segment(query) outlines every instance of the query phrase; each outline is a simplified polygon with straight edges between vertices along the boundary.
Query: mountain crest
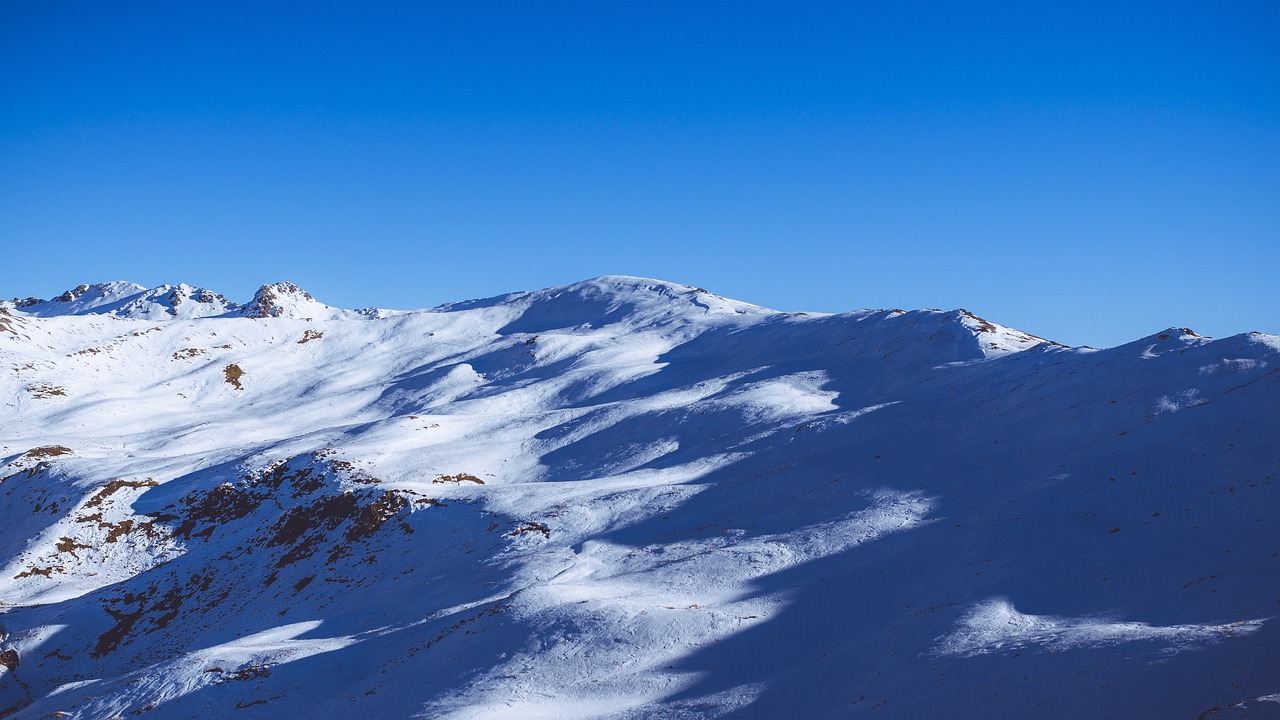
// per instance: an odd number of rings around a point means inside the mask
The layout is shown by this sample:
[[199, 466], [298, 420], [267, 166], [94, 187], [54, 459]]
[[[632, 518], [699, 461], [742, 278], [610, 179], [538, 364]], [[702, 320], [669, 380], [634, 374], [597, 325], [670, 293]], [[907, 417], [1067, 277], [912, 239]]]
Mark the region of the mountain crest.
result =
[[514, 332], [537, 333], [553, 329], [583, 326], [598, 327], [616, 322], [632, 325], [654, 326], [700, 319], [710, 315], [724, 316], [770, 314], [777, 312], [751, 304], [721, 297], [701, 288], [660, 280], [622, 275], [605, 275], [579, 282], [507, 297], [503, 302], [522, 309], [521, 314], [500, 331], [506, 333]]
[[1000, 356], [1028, 349], [1043, 344], [1060, 345], [1040, 337], [991, 322], [967, 310], [960, 308], [945, 314], [948, 318], [957, 322], [973, 334], [984, 356], [989, 357]]
[[211, 290], [186, 284], [164, 284], [150, 289], [132, 282], [115, 281], [95, 284], [81, 284], [49, 300], [35, 298], [15, 299], [6, 304], [26, 315], [40, 317], [87, 315], [100, 315], [139, 320], [189, 319], [212, 317], [328, 317], [335, 313], [334, 309], [317, 301], [310, 294], [294, 283], [285, 282], [263, 285], [248, 304], [242, 306]]
[[11, 301], [13, 307], [28, 314], [42, 317], [96, 313], [107, 313], [128, 299], [146, 291], [145, 287], [132, 282], [115, 281], [95, 284], [81, 284], [48, 301], [32, 297], [20, 300], [16, 298]]
[[319, 311], [332, 310], [327, 306], [321, 303], [299, 286], [291, 282], [280, 282], [261, 285], [251, 301], [240, 310], [241, 316], [253, 318], [289, 317], [306, 317], [315, 315]]
[[141, 293], [121, 306], [115, 315], [138, 319], [164, 319], [168, 318], [183, 319], [218, 316], [237, 310], [239, 306], [213, 291], [184, 284], [174, 285], [165, 284]]

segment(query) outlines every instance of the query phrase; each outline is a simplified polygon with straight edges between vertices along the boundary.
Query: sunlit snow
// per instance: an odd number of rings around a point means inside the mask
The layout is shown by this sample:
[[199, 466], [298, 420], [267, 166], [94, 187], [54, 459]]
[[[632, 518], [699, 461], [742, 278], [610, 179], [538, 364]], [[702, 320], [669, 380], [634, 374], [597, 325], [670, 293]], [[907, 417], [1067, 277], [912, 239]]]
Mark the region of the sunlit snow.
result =
[[411, 311], [333, 309], [288, 282], [265, 286], [245, 305], [193, 286], [82, 285], [55, 299], [0, 303], [0, 399], [0, 717], [444, 717], [448, 718], [1134, 717], [1195, 717], [1215, 707], [1274, 708], [1280, 652], [1273, 615], [1280, 596], [1280, 533], [1270, 509], [1280, 504], [1280, 338], [1253, 333], [1214, 341], [1175, 327], [1106, 351], [1065, 347], [956, 310], [781, 313], [659, 280], [610, 275], [572, 285]]

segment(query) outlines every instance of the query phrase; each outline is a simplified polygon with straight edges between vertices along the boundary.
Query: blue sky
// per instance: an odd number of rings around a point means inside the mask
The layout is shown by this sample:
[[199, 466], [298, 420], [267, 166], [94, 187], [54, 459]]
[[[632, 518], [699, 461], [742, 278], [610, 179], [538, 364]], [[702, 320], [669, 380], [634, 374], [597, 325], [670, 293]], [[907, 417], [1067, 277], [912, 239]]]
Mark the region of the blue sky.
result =
[[670, 2], [55, 3], [15, 1], [0, 4], [0, 296], [50, 296], [80, 282], [118, 279], [203, 285], [244, 302], [260, 283], [292, 279], [332, 305], [408, 308], [570, 282], [606, 273], [661, 277], [779, 309], [836, 311], [868, 307], [965, 307], [992, 320], [1072, 344], [1113, 345], [1177, 324], [1214, 336], [1280, 329], [1280, 9], [1275, 2], [1044, 3]]

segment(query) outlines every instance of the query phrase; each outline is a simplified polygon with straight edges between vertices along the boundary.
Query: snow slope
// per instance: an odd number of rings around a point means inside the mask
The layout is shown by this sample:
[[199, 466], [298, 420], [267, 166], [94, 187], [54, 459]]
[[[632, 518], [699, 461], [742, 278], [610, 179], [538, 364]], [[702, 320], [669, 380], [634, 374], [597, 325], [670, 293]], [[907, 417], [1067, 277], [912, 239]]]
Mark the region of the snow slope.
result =
[[868, 717], [1219, 718], [1280, 716], [1280, 517], [1280, 337], [1252, 333], [1213, 341], [1176, 328], [1107, 351], [1065, 347], [953, 310], [781, 313], [663, 281], [611, 275], [572, 285], [409, 312], [336, 310], [288, 283], [266, 286], [244, 307], [190, 286], [83, 285], [58, 299], [0, 304], [0, 514], [0, 717], [194, 717], [691, 718]]

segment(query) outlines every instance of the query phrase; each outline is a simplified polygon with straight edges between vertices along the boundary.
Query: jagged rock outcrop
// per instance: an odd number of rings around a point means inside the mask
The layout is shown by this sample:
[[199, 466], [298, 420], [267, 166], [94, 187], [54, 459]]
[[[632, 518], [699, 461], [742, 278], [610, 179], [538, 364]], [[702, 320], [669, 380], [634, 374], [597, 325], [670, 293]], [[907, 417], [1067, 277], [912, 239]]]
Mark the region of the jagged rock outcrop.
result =
[[290, 282], [280, 282], [261, 286], [251, 301], [240, 310], [243, 316], [252, 318], [287, 317], [296, 317], [318, 310], [324, 310], [328, 308], [317, 301], [308, 293], [300, 287]]

